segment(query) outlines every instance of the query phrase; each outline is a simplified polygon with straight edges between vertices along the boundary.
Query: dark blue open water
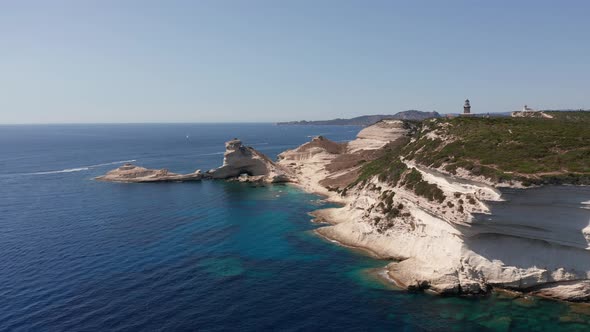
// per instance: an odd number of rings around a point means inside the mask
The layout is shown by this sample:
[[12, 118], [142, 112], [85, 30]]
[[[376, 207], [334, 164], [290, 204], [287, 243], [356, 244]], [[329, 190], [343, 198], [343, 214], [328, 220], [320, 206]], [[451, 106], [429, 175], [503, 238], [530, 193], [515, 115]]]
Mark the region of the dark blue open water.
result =
[[222, 162], [223, 142], [235, 136], [271, 156], [309, 140], [309, 136], [321, 134], [335, 140], [351, 140], [359, 129], [355, 127], [279, 127], [267, 124], [168, 124], [164, 125], [104, 125], [0, 126], [0, 330], [46, 331], [189, 330], [218, 331], [398, 330], [403, 331], [440, 330], [587, 330], [589, 308], [536, 299], [514, 300], [502, 293], [480, 298], [446, 298], [395, 290], [379, 281], [369, 271], [387, 264], [316, 238], [311, 232], [317, 226], [310, 223], [307, 213], [322, 205], [320, 198], [283, 185], [256, 187], [246, 184], [206, 181], [198, 183], [122, 184], [94, 182], [93, 178], [128, 160], [147, 167], [168, 167], [171, 171], [185, 172], [216, 167]]

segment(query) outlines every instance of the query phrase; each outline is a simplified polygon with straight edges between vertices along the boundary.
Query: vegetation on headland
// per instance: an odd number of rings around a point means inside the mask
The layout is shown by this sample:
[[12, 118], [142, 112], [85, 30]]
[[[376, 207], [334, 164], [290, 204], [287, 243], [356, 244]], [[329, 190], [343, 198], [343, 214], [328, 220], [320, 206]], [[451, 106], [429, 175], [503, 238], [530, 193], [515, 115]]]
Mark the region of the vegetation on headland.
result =
[[389, 183], [395, 186], [400, 179], [402, 174], [407, 170], [407, 166], [400, 160], [400, 149], [410, 142], [409, 138], [404, 140], [403, 144], [395, 145], [390, 144], [384, 147], [382, 156], [374, 160], [369, 162], [363, 166], [357, 180], [349, 186], [353, 186], [361, 182], [365, 182], [375, 176], [379, 176], [380, 181]]
[[482, 176], [495, 183], [515, 181], [528, 185], [537, 184], [590, 184], [590, 112], [545, 112], [554, 118], [490, 118], [462, 117], [427, 120], [419, 124], [418, 129], [412, 132], [406, 144], [386, 147], [385, 153], [379, 158], [364, 165], [357, 180], [353, 185], [376, 176], [382, 181], [387, 182], [394, 186], [401, 180], [418, 194], [432, 200], [438, 200], [437, 188], [423, 185], [417, 177], [418, 171], [408, 169], [401, 159], [412, 160], [419, 164], [455, 174], [461, 169], [474, 176]]
[[435, 184], [430, 183], [424, 180], [421, 173], [414, 168], [413, 168], [405, 175], [403, 185], [407, 188], [413, 191], [418, 195], [426, 198], [431, 201], [437, 201], [441, 203], [445, 200], [445, 196], [442, 190]]
[[[437, 185], [429, 183], [423, 179], [421, 173], [414, 168], [408, 168], [405, 163], [401, 161], [400, 157], [401, 147], [409, 143], [409, 138], [389, 145], [385, 147], [385, 153], [380, 157], [368, 163], [362, 168], [359, 176], [355, 182], [349, 186], [353, 186], [361, 182], [365, 182], [375, 176], [378, 176], [379, 181], [387, 183], [392, 186], [401, 185], [413, 191], [418, 195], [426, 198], [431, 201], [443, 202], [445, 198], [444, 194]], [[387, 210], [396, 211], [391, 208], [389, 202]], [[388, 197], [391, 201], [393, 195]]]

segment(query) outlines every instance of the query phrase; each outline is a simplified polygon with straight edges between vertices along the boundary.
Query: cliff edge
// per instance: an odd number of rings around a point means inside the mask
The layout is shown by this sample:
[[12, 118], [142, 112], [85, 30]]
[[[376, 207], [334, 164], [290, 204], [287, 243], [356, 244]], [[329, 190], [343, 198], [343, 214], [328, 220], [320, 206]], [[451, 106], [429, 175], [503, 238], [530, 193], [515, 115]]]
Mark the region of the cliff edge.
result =
[[409, 289], [428, 289], [443, 294], [470, 294], [485, 293], [494, 287], [510, 289], [570, 301], [590, 301], [590, 227], [566, 220], [550, 225], [534, 225], [535, 211], [529, 211], [532, 225], [491, 224], [473, 217], [492, 213], [487, 202], [505, 200], [500, 187], [523, 188], [548, 184], [588, 184], [590, 177], [590, 133], [587, 129], [590, 113], [572, 114], [567, 115], [576, 121], [559, 118], [506, 118], [502, 119], [464, 118], [427, 120], [421, 123], [395, 122], [381, 122], [360, 132], [356, 140], [346, 143], [335, 143], [319, 137], [295, 149], [281, 154], [279, 164], [291, 168], [304, 189], [327, 195], [330, 200], [342, 203], [343, 207], [315, 211], [316, 220], [333, 224], [316, 230], [318, 234], [346, 245], [365, 249], [373, 254], [394, 261], [386, 267], [387, 275], [399, 285]]
[[395, 146], [404, 143], [412, 125], [400, 120], [383, 120], [360, 131], [355, 140], [344, 143], [334, 142], [322, 136], [317, 137], [295, 149], [285, 151], [279, 155], [277, 164], [290, 171], [296, 183], [308, 191], [329, 196], [332, 200], [341, 201], [341, 196], [332, 193], [343, 190], [358, 178], [362, 166], [369, 161], [377, 159], [385, 153], [385, 146]]
[[251, 147], [244, 146], [239, 139], [234, 139], [225, 143], [226, 150], [224, 154], [224, 158], [223, 165], [206, 173], [207, 176], [214, 179], [225, 179], [236, 178], [242, 181], [258, 181], [270, 183], [287, 182], [292, 181], [290, 171], [274, 163], [270, 158]]

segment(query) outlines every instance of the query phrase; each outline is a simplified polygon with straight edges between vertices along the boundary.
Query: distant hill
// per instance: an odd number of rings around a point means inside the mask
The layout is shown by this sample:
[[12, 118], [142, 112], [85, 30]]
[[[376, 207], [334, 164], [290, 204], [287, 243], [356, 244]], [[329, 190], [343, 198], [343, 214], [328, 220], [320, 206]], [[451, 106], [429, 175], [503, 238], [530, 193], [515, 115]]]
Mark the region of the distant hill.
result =
[[349, 119], [336, 119], [330, 120], [308, 121], [303, 120], [301, 121], [279, 122], [276, 124], [281, 125], [347, 125], [368, 126], [384, 119], [413, 120], [422, 120], [430, 118], [438, 118], [442, 116], [436, 111], [428, 112], [413, 110], [407, 110], [409, 111], [404, 111], [391, 115], [369, 115], [361, 116]]

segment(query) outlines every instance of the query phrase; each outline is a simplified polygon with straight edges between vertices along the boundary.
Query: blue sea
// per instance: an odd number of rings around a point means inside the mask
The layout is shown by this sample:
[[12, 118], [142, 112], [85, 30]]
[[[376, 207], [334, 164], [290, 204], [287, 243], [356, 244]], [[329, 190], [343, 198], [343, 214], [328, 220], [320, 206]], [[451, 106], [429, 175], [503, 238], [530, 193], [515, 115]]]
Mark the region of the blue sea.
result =
[[531, 298], [514, 299], [510, 294], [496, 293], [483, 297], [443, 297], [397, 290], [376, 276], [376, 269], [388, 264], [318, 238], [312, 232], [318, 225], [310, 222], [309, 212], [328, 205], [320, 198], [288, 185], [261, 185], [208, 181], [188, 183], [124, 184], [97, 182], [92, 179], [128, 161], [150, 168], [167, 168], [175, 172], [205, 171], [221, 164], [225, 141], [236, 137], [273, 158], [282, 151], [298, 146], [318, 134], [339, 142], [353, 139], [360, 128], [331, 126], [277, 126], [269, 124], [126, 124], [122, 125], [30, 125], [0, 126], [0, 331], [310, 331], [327, 330], [350, 331], [528, 331], [589, 330], [590, 307]]

